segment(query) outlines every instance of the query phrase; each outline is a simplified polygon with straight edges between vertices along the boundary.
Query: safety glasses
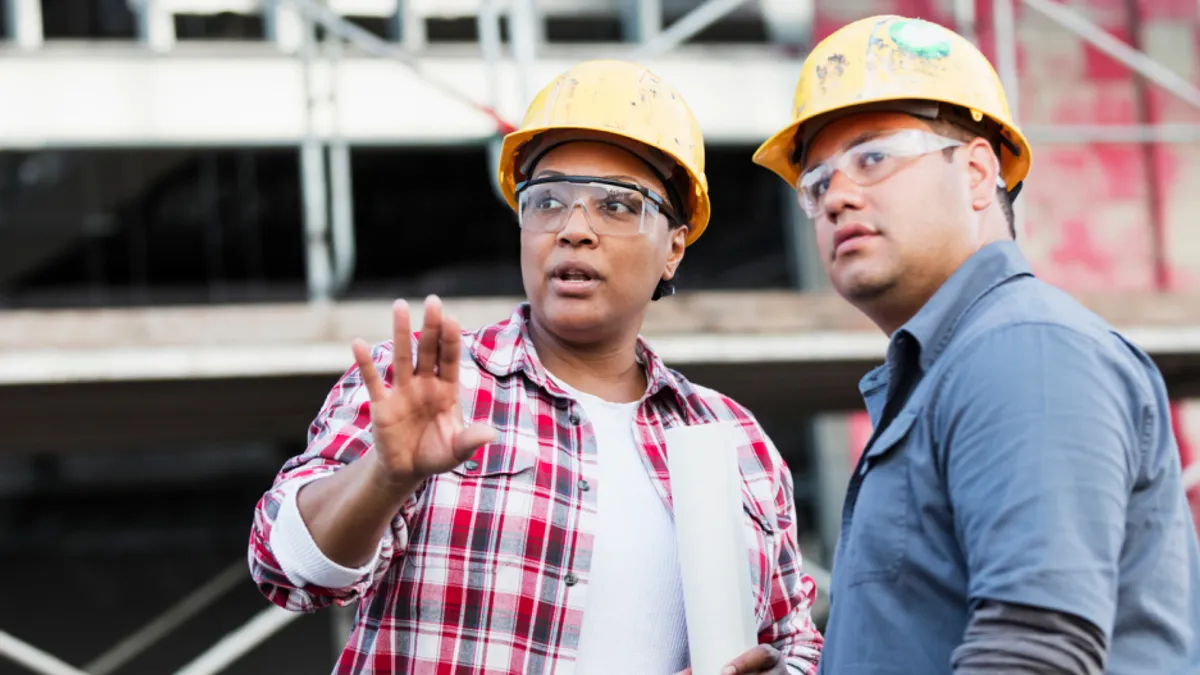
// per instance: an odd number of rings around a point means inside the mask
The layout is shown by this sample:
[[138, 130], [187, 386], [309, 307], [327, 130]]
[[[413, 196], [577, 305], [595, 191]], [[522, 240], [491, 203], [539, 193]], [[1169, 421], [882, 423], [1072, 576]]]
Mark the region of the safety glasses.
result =
[[557, 233], [563, 229], [576, 205], [582, 208], [589, 226], [598, 235], [630, 236], [643, 233], [660, 213], [672, 222], [676, 219], [666, 206], [664, 198], [648, 188], [626, 182], [582, 176], [553, 176], [523, 182], [517, 186], [519, 224], [522, 229], [542, 233]]
[[844, 150], [802, 173], [797, 183], [797, 194], [800, 205], [808, 216], [815, 219], [822, 209], [821, 201], [835, 173], [839, 171], [856, 184], [864, 187], [876, 184], [888, 178], [926, 154], [954, 147], [963, 146], [965, 142], [918, 129], [907, 129], [873, 138]]

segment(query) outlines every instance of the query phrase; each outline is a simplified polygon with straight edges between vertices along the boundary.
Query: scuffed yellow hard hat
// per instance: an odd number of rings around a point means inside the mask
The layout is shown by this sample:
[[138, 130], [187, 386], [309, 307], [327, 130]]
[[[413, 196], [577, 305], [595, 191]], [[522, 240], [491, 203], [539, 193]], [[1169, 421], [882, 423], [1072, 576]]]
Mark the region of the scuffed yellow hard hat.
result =
[[806, 125], [820, 124], [840, 114], [889, 102], [898, 103], [924, 101], [960, 107], [976, 124], [989, 120], [999, 131], [1001, 176], [1010, 192], [1018, 188], [1030, 170], [1031, 150], [1027, 140], [1014, 122], [1000, 78], [986, 57], [971, 43], [953, 31], [932, 22], [893, 15], [881, 15], [858, 20], [839, 29], [816, 45], [804, 62], [795, 91], [791, 123], [760, 146], [752, 161], [766, 167], [795, 187], [800, 174], [796, 138], [812, 138]]
[[500, 152], [498, 179], [500, 190], [511, 207], [517, 209], [516, 186], [525, 179], [522, 163], [529, 159], [529, 148], [549, 132], [576, 131], [583, 137], [607, 137], [628, 147], [629, 142], [637, 144], [638, 154], [651, 156], [652, 167], [667, 172], [666, 178], [679, 189], [685, 212], [679, 216], [690, 226], [686, 244], [692, 244], [706, 228], [710, 213], [703, 138], [697, 120], [679, 93], [645, 67], [633, 62], [614, 60], [595, 60], [581, 63], [561, 74], [540, 91], [529, 106], [519, 128], [504, 137]]

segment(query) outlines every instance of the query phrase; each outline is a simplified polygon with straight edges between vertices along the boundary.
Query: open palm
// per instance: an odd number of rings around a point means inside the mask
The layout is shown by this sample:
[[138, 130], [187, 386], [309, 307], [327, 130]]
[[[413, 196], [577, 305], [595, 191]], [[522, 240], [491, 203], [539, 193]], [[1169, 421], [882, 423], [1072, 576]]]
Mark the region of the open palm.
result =
[[441, 300], [433, 295], [426, 299], [423, 326], [418, 340], [416, 364], [410, 367], [410, 316], [408, 304], [402, 300], [393, 303], [394, 363], [390, 388], [376, 369], [367, 342], [354, 340], [353, 352], [370, 396], [370, 411], [374, 437], [376, 459], [389, 478], [398, 482], [412, 481], [447, 471], [469, 458], [478, 448], [494, 439], [496, 433], [489, 426], [480, 424], [465, 427], [458, 401], [461, 329], [453, 317], [443, 316]]

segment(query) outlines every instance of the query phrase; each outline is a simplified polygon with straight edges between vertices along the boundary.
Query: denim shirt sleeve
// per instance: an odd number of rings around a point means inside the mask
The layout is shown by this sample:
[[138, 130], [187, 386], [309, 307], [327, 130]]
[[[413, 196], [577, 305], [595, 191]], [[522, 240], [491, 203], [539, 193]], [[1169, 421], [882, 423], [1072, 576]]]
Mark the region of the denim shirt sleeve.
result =
[[941, 391], [936, 422], [945, 441], [941, 459], [955, 524], [969, 573], [969, 600], [973, 610], [983, 601], [999, 601], [1058, 611], [1085, 619], [1110, 637], [1116, 610], [1119, 561], [1123, 543], [1126, 509], [1138, 460], [1144, 386], [1117, 348], [1100, 342], [1098, 338], [1058, 324], [1021, 323], [990, 331], [958, 355]]

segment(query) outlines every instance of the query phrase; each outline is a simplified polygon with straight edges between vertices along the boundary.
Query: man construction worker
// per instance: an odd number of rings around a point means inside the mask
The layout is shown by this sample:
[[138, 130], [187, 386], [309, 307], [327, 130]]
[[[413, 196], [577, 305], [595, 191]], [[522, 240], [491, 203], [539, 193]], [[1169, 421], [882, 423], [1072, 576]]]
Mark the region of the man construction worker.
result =
[[860, 386], [874, 429], [848, 487], [832, 575], [831, 606], [820, 670], [824, 675], [1051, 674], [1182, 675], [1200, 673], [1200, 548], [1187, 511], [1164, 383], [1149, 357], [1066, 294], [1036, 279], [1014, 240], [1012, 204], [1030, 168], [1030, 148], [1011, 115], [999, 78], [985, 57], [967, 40], [933, 23], [895, 16], [877, 16], [850, 23], [819, 43], [805, 60], [795, 93], [792, 123], [760, 146], [753, 160], [788, 181], [813, 224], [818, 252], [833, 287], [889, 336], [885, 363], [863, 377]]
[[257, 508], [248, 552], [253, 578], [272, 603], [305, 613], [333, 604], [359, 604], [353, 628], [335, 674], [459, 673], [671, 675], [689, 668], [688, 646], [666, 460], [664, 429], [724, 420], [735, 424], [759, 645], [734, 658], [724, 673], [815, 673], [822, 639], [809, 617], [816, 586], [801, 570], [791, 478], [782, 458], [752, 415], [739, 404], [670, 370], [638, 335], [650, 301], [666, 295], [686, 248], [703, 233], [710, 215], [701, 131], [683, 99], [669, 85], [636, 63], [596, 60], [578, 65], [555, 79], [533, 99], [520, 128], [504, 138], [498, 182], [520, 225], [521, 267], [526, 298], [505, 321], [465, 333], [434, 296], [426, 299], [421, 330], [413, 334], [405, 302], [393, 305], [394, 340], [370, 347], [360, 340], [352, 346], [356, 364], [337, 381], [311, 427], [306, 452], [287, 461]]

